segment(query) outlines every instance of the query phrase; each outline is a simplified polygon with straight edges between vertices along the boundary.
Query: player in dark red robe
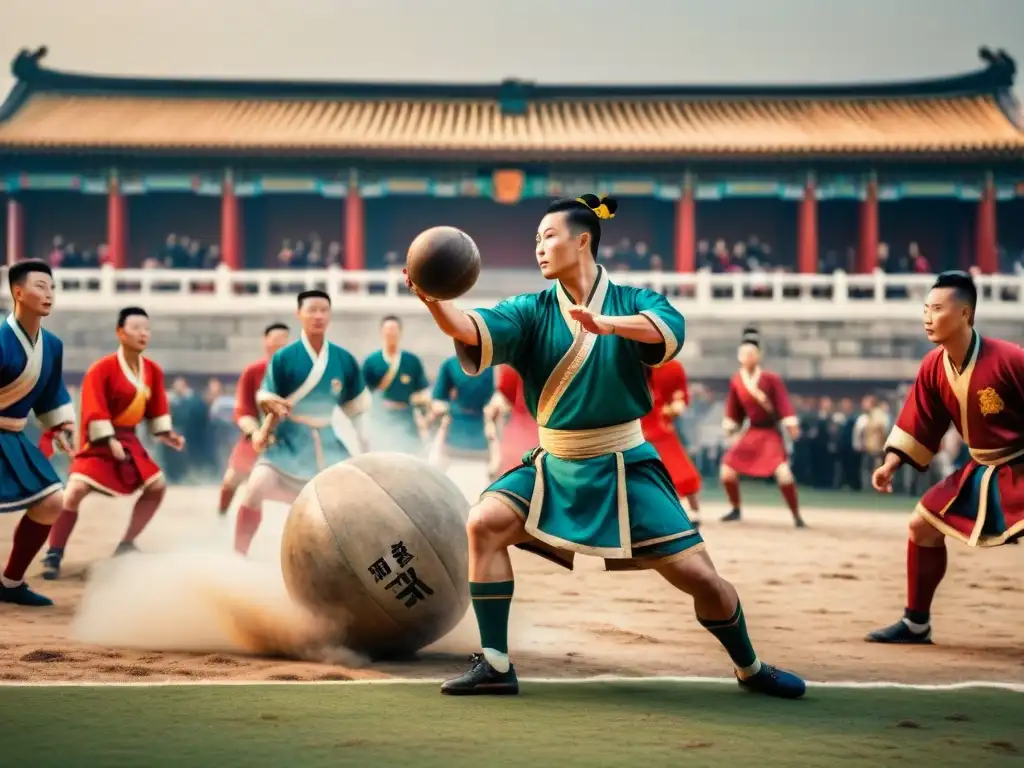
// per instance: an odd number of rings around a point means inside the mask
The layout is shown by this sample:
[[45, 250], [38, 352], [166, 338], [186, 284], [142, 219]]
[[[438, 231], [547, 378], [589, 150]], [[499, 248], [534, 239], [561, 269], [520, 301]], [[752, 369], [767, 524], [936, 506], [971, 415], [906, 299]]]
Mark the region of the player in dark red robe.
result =
[[756, 329], [746, 328], [738, 351], [739, 369], [730, 382], [725, 404], [723, 428], [727, 436], [736, 434], [746, 419], [747, 427], [723, 456], [721, 463], [720, 478], [732, 509], [722, 520], [732, 522], [741, 520], [740, 476], [763, 478], [774, 477], [798, 529], [805, 526], [799, 510], [798, 494], [780, 428], [784, 427], [794, 441], [799, 435], [799, 424], [784, 383], [778, 375], [760, 368], [761, 355], [759, 335]]
[[653, 403], [651, 411], [641, 421], [644, 437], [654, 446], [667, 470], [680, 497], [687, 500], [691, 513], [689, 517], [695, 528], [699, 526], [699, 503], [698, 496], [701, 486], [701, 477], [683, 447], [675, 423], [689, 405], [688, 384], [684, 368], [676, 359], [661, 366], [646, 369], [648, 381]]
[[885, 460], [871, 479], [876, 491], [890, 493], [895, 472], [903, 463], [922, 470], [928, 467], [951, 423], [970, 450], [970, 461], [924, 493], [911, 519], [907, 552], [907, 600], [902, 620], [868, 635], [869, 642], [927, 644], [931, 642], [930, 608], [936, 590], [946, 572], [947, 556], [945, 540], [948, 535], [972, 547], [992, 547], [1018, 541], [1024, 534], [1024, 351], [1015, 343], [980, 336], [973, 328], [978, 293], [972, 278], [962, 271], [941, 274], [926, 298], [924, 320], [927, 337], [939, 346], [926, 356], [885, 446]]
[[172, 428], [162, 368], [142, 355], [150, 338], [148, 314], [138, 306], [121, 309], [117, 320], [118, 351], [99, 360], [88, 369], [82, 383], [79, 447], [71, 463], [62, 511], [50, 532], [49, 549], [43, 561], [45, 580], [58, 579], [66, 545], [77, 521], [80, 503], [94, 491], [110, 496], [130, 495], [140, 491], [127, 529], [114, 554], [137, 551], [134, 541], [154, 516], [166, 491], [164, 475], [137, 437], [136, 426], [146, 420], [152, 433], [160, 441], [176, 450], [182, 450], [185, 441]]
[[220, 490], [218, 511], [220, 516], [226, 515], [237, 490], [248, 478], [258, 457], [251, 443], [252, 434], [261, 426], [261, 410], [256, 401], [256, 395], [263, 381], [268, 363], [273, 354], [289, 342], [289, 327], [279, 322], [268, 325], [263, 334], [263, 358], [248, 365], [241, 374], [236, 387], [235, 422], [241, 431], [241, 436], [232, 451]]
[[492, 469], [491, 476], [496, 477], [522, 464], [524, 455], [539, 445], [538, 427], [526, 404], [522, 379], [512, 366], [504, 365], [497, 370], [497, 380], [495, 393], [485, 415], [490, 422], [502, 423], [500, 438], [500, 465]]

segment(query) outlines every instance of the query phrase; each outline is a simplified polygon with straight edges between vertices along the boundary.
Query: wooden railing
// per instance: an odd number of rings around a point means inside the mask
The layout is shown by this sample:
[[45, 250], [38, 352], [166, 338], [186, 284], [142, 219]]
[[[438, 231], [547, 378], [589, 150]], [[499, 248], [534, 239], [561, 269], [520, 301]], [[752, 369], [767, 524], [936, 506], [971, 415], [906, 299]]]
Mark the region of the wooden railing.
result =
[[[130, 304], [139, 303], [152, 312], [199, 314], [249, 314], [294, 307], [297, 292], [313, 288], [328, 291], [338, 312], [401, 311], [418, 306], [418, 301], [407, 293], [400, 270], [354, 271], [335, 269], [299, 271], [159, 270], [103, 268], [94, 270], [56, 269], [57, 310], [109, 310]], [[699, 273], [624, 272], [612, 274], [615, 282], [649, 288], [667, 296], [689, 316], [764, 319], [903, 319], [920, 317], [922, 300], [935, 277], [931, 275], [851, 274], [732, 273], [726, 274]], [[986, 275], [976, 278], [981, 297], [979, 310], [986, 318], [1024, 320], [1024, 277], [1017, 275]], [[535, 271], [492, 271], [459, 303], [464, 306], [489, 306], [507, 295], [544, 286]], [[0, 302], [9, 307], [6, 273], [0, 283]]]

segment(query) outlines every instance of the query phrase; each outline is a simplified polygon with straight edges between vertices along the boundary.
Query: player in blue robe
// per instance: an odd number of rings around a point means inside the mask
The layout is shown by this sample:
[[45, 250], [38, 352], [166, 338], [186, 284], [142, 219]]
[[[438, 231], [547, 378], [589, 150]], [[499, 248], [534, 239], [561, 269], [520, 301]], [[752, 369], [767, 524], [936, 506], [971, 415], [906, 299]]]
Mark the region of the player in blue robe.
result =
[[14, 532], [11, 555], [0, 577], [0, 602], [38, 607], [52, 605], [51, 599], [32, 591], [24, 581], [25, 572], [46, 541], [51, 527], [61, 512], [63, 496], [61, 481], [35, 442], [28, 439], [24, 432], [31, 411], [63, 451], [70, 451], [74, 417], [74, 410], [62, 377], [63, 344], [58, 338], [41, 327], [41, 320], [50, 314], [53, 302], [53, 283], [51, 270], [44, 262], [28, 261], [16, 264], [9, 269], [10, 290], [15, 302], [14, 311], [0, 323], [0, 513], [26, 511]]
[[268, 417], [252, 437], [252, 446], [260, 455], [249, 478], [236, 523], [235, 549], [245, 555], [260, 523], [262, 502], [273, 501], [291, 504], [308, 481], [324, 469], [348, 458], [367, 447], [362, 425], [363, 414], [370, 408], [371, 398], [365, 386], [358, 360], [348, 351], [325, 339], [331, 312], [330, 298], [325, 292], [313, 290], [299, 293], [297, 314], [302, 330], [300, 339], [278, 350], [270, 360], [256, 400]]
[[613, 200], [587, 196], [553, 202], [537, 229], [536, 259], [544, 277], [556, 282], [546, 291], [514, 297], [488, 309], [464, 312], [449, 302], [423, 300], [439, 328], [453, 339], [465, 372], [478, 375], [494, 365], [509, 364], [523, 377], [525, 401], [539, 428], [539, 448], [490, 486], [470, 513], [467, 528], [470, 545], [470, 592], [481, 638], [481, 649], [467, 673], [443, 683], [442, 694], [518, 694], [519, 687], [508, 649], [508, 618], [515, 584], [508, 548], [519, 545], [571, 568], [575, 554], [603, 557], [608, 568], [652, 568], [675, 588], [692, 596], [698, 621], [715, 636], [730, 656], [738, 683], [747, 690], [783, 698], [802, 697], [806, 686], [798, 676], [761, 662], [753, 648], [736, 588], [718, 574], [685, 510], [655, 449], [645, 440], [639, 421], [653, 406], [643, 367], [665, 364], [679, 352], [686, 332], [683, 317], [660, 293], [616, 284], [596, 261], [603, 219], [611, 218], [617, 207]]
[[432, 412], [438, 424], [430, 454], [430, 462], [445, 470], [454, 458], [487, 460], [490, 474], [499, 460], [496, 427], [486, 414], [487, 407], [496, 393], [493, 370], [488, 370], [475, 377], [464, 372], [456, 356], [445, 359], [439, 369], [433, 392]]
[[420, 411], [430, 403], [430, 391], [423, 364], [419, 356], [400, 348], [402, 328], [401, 320], [394, 315], [383, 318], [381, 325], [382, 348], [368, 356], [363, 364], [363, 374], [366, 386], [377, 394], [370, 420], [369, 433], [372, 437], [374, 450], [422, 454], [424, 447], [425, 416]]

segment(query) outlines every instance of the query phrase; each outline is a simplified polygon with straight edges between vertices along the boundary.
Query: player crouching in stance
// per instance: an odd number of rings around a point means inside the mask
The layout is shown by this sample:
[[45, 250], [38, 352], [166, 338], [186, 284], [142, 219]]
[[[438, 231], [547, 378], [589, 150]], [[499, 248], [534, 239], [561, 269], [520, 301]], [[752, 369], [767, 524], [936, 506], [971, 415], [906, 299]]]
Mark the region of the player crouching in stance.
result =
[[741, 687], [785, 699], [803, 696], [806, 686], [799, 677], [761, 662], [753, 650], [735, 588], [718, 574], [699, 535], [688, 519], [669, 476], [652, 445], [644, 440], [639, 420], [653, 405], [643, 367], [665, 364], [679, 352], [684, 336], [684, 319], [663, 296], [653, 291], [617, 285], [595, 261], [603, 220], [616, 211], [615, 201], [589, 196], [553, 202], [537, 229], [536, 257], [544, 277], [557, 282], [550, 289], [505, 300], [492, 309], [463, 312], [449, 302], [424, 301], [440, 330], [453, 338], [460, 361], [468, 373], [479, 374], [498, 364], [510, 364], [523, 375], [526, 402], [539, 425], [540, 447], [520, 465], [491, 485], [471, 512], [468, 524], [470, 590], [484, 648], [466, 674], [443, 683], [442, 694], [515, 694], [519, 688], [507, 643], [507, 623], [515, 584], [508, 548], [514, 545], [539, 553], [571, 569], [575, 553], [603, 557], [608, 569], [653, 568], [678, 589], [693, 597], [698, 620], [720, 641], [732, 659]]
[[799, 510], [798, 494], [779, 426], [785, 427], [794, 441], [799, 437], [798, 421], [781, 377], [760, 367], [761, 354], [759, 335], [755, 328], [746, 328], [738, 352], [739, 370], [730, 381], [726, 400], [723, 427], [727, 437], [736, 433], [744, 421], [748, 421], [747, 428], [721, 459], [720, 478], [732, 510], [722, 518], [722, 522], [735, 522], [741, 519], [739, 476], [766, 478], [774, 476], [797, 528], [806, 527]]
[[351, 420], [364, 451], [367, 447], [360, 420], [371, 404], [371, 397], [365, 386], [359, 363], [351, 353], [325, 339], [331, 312], [331, 300], [324, 291], [311, 290], [299, 293], [297, 314], [302, 330], [300, 339], [279, 349], [270, 360], [256, 399], [267, 418], [251, 438], [253, 448], [260, 456], [249, 478], [236, 521], [235, 550], [245, 556], [262, 521], [262, 502], [273, 501], [291, 504], [308, 481], [325, 468], [350, 457], [352, 453], [335, 431], [332, 421], [339, 406]]
[[140, 307], [128, 307], [119, 312], [117, 323], [118, 351], [99, 360], [88, 369], [82, 383], [79, 449], [71, 462], [63, 509], [50, 534], [49, 549], [43, 560], [43, 579], [58, 580], [67, 543], [77, 522], [82, 501], [94, 491], [109, 496], [126, 496], [142, 491], [133, 508], [129, 525], [114, 554], [122, 554], [137, 551], [134, 542], [155, 515], [166, 492], [165, 476], [137, 438], [136, 427], [145, 419], [153, 435], [174, 450], [183, 449], [184, 439], [173, 430], [162, 369], [143, 355], [150, 338], [148, 314]]
[[51, 268], [43, 262], [25, 261], [11, 266], [8, 276], [15, 309], [0, 325], [0, 513], [27, 510], [14, 531], [11, 554], [0, 577], [0, 602], [36, 607], [53, 605], [50, 599], [29, 589], [24, 580], [25, 572], [43, 545], [62, 507], [62, 485], [55, 471], [39, 449], [23, 433], [31, 410], [63, 451], [70, 452], [75, 411], [62, 379], [63, 344], [56, 336], [41, 328], [41, 320], [50, 314], [53, 301], [53, 283]]
[[238, 381], [235, 406], [233, 416], [241, 434], [229, 458], [228, 466], [222, 481], [219, 497], [218, 515], [225, 517], [237, 490], [249, 477], [258, 457], [251, 443], [252, 436], [259, 428], [261, 411], [255, 397], [264, 378], [268, 363], [274, 353], [288, 342], [290, 330], [284, 323], [272, 323], [264, 329], [263, 342], [264, 357], [246, 366]]
[[875, 471], [871, 483], [880, 492], [891, 493], [894, 473], [904, 462], [922, 471], [930, 464], [951, 422], [970, 449], [970, 461], [924, 493], [911, 520], [907, 550], [907, 600], [903, 619], [868, 635], [867, 641], [884, 643], [927, 644], [931, 642], [930, 610], [933, 596], [948, 566], [945, 536], [951, 536], [972, 547], [991, 547], [1014, 542], [1024, 535], [1024, 349], [1010, 342], [980, 336], [973, 328], [978, 292], [967, 272], [941, 273], [926, 298], [924, 320], [926, 335], [939, 346], [925, 357], [885, 447], [885, 462]]

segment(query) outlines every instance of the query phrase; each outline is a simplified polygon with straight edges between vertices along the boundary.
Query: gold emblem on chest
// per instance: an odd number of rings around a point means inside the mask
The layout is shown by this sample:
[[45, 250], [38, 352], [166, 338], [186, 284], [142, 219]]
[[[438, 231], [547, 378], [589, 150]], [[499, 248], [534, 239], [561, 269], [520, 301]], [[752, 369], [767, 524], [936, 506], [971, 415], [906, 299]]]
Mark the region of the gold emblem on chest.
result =
[[988, 387], [978, 392], [979, 406], [983, 416], [995, 415], [1001, 413], [1004, 409], [1004, 403], [998, 393], [992, 387]]
[[341, 393], [343, 385], [341, 379], [331, 379], [331, 390], [333, 394], [337, 395]]
[[400, 383], [407, 385], [411, 382], [411, 377], [407, 374], [402, 374], [399, 378]]

